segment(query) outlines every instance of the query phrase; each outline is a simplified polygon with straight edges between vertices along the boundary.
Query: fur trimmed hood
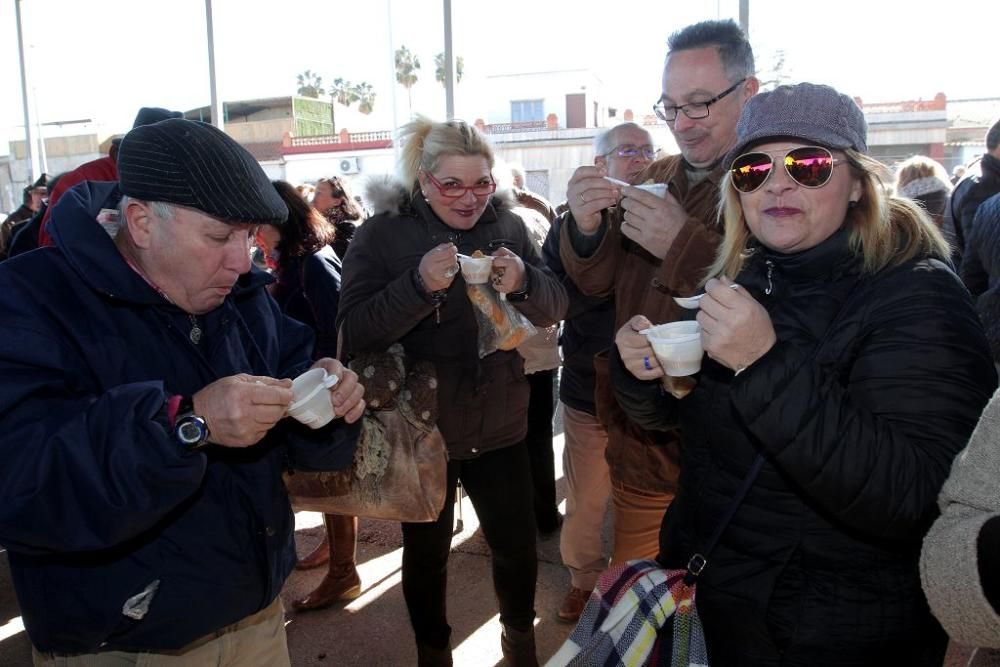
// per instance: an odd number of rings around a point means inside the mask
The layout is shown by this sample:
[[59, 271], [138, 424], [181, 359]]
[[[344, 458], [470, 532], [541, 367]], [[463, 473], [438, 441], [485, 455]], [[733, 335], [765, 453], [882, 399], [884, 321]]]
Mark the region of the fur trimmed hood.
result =
[[[388, 174], [371, 176], [364, 181], [362, 188], [364, 201], [375, 215], [386, 213], [396, 214], [412, 211], [410, 189], [393, 176]], [[513, 190], [498, 182], [498, 188], [491, 199], [491, 204], [497, 211], [513, 209], [518, 206]]]

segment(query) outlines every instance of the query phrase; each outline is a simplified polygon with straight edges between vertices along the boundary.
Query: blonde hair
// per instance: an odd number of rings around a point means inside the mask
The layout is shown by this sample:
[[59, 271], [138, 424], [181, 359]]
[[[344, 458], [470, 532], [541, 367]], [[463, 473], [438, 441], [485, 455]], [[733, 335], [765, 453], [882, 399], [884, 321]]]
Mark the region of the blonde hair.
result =
[[[849, 231], [851, 248], [863, 261], [863, 273], [872, 275], [886, 268], [900, 265], [914, 258], [929, 255], [945, 260], [949, 255], [949, 247], [944, 238], [922, 208], [907, 199], [890, 196], [885, 188], [883, 176], [888, 174], [886, 166], [867, 155], [846, 148], [847, 161], [852, 176], [861, 182], [862, 193], [856, 205], [847, 210], [844, 225]], [[735, 279], [752, 253], [752, 236], [746, 223], [738, 191], [733, 187], [728, 171], [721, 186], [720, 213], [724, 228], [724, 239], [705, 279], [722, 275]]]
[[931, 178], [939, 180], [943, 189], [951, 190], [950, 180], [946, 170], [936, 160], [922, 155], [916, 155], [909, 158], [898, 165], [896, 171], [895, 188], [898, 193], [907, 185], [914, 181], [925, 178]]
[[408, 186], [414, 183], [420, 170], [427, 172], [433, 171], [442, 157], [450, 155], [482, 156], [487, 159], [489, 169], [493, 169], [495, 160], [492, 146], [486, 137], [476, 128], [461, 120], [453, 120], [445, 122], [437, 122], [418, 114], [415, 119], [399, 128], [398, 140], [401, 145], [401, 156], [397, 171], [400, 181]]

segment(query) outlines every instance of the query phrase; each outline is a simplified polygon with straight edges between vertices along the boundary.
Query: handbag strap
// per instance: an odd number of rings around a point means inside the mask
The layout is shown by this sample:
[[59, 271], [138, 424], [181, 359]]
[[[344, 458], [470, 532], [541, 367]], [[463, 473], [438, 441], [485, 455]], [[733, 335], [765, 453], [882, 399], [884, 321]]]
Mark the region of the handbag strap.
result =
[[[759, 452], [728, 507], [701, 551], [693, 554], [687, 564], [684, 580], [687, 585], [692, 585], [708, 563], [708, 556], [714, 549], [726, 528], [733, 518], [760, 472], [765, 462], [765, 455]], [[853, 289], [827, 327], [825, 335], [815, 347], [816, 351], [820, 350], [826, 343], [832, 334], [834, 327], [865, 290], [861, 289]]]
[[731, 521], [735, 514], [761, 470], [765, 461], [764, 453], [759, 453], [750, 468], [722, 518], [717, 524], [712, 534], [702, 550], [692, 555], [688, 562], [684, 580], [687, 585], [692, 585], [708, 563], [707, 556], [713, 551], [725, 529]]

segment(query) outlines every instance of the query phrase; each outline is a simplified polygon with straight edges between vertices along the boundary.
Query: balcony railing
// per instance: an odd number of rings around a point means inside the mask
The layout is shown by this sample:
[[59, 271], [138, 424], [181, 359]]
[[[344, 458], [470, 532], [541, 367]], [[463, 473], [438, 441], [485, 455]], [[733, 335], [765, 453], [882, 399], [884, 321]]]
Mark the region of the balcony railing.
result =
[[387, 130], [371, 132], [352, 133], [346, 134], [346, 142], [344, 133], [333, 135], [322, 135], [303, 137], [291, 137], [289, 145], [293, 147], [301, 147], [324, 146], [335, 144], [353, 144], [392, 141], [392, 132]]
[[505, 123], [496, 123], [483, 126], [482, 129], [488, 134], [500, 134], [548, 130], [553, 129], [548, 126], [547, 122], [543, 120], [537, 121], [529, 121]]

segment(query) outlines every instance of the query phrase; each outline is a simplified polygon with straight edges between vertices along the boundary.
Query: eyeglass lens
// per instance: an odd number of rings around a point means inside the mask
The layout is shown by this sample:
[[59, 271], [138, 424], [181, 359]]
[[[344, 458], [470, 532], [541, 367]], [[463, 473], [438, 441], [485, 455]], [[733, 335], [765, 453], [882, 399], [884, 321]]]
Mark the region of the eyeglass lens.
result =
[[641, 155], [648, 159], [652, 159], [655, 157], [657, 150], [650, 146], [645, 146], [641, 147], [630, 145], [617, 147], [613, 152], [620, 157], [625, 158], [633, 158]]
[[[801, 147], [788, 152], [783, 159], [783, 164], [788, 175], [799, 184], [808, 188], [817, 188], [826, 184], [832, 176], [834, 161], [832, 154], [826, 149], [819, 147]], [[763, 186], [769, 176], [774, 165], [774, 159], [770, 154], [758, 152], [746, 154], [735, 159], [730, 170], [733, 185], [739, 192], [750, 193]]]

